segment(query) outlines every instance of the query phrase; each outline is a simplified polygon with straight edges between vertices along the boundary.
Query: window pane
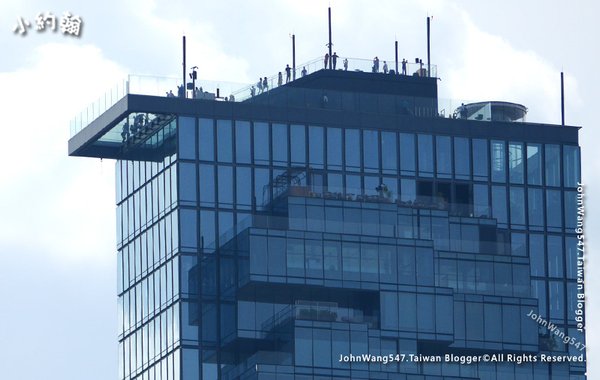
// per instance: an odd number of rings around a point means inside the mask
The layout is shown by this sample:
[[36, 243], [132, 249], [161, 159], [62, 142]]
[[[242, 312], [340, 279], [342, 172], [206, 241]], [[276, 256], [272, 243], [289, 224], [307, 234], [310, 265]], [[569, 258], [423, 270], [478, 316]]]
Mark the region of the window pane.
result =
[[379, 155], [377, 131], [373, 130], [363, 130], [363, 156], [364, 168], [366, 172], [377, 172], [379, 167]]
[[415, 171], [415, 138], [413, 134], [400, 133], [400, 156], [401, 174], [410, 175], [414, 175]]
[[191, 205], [195, 205], [196, 199], [196, 165], [190, 163], [180, 162], [179, 165], [179, 196], [180, 202], [186, 204]]
[[269, 164], [270, 148], [269, 131], [267, 123], [255, 122], [254, 125], [254, 164], [267, 165]]
[[546, 190], [546, 205], [547, 227], [555, 227], [559, 228], [562, 227], [562, 216], [561, 193], [559, 190]]
[[345, 132], [345, 162], [346, 170], [353, 171], [360, 171], [360, 137], [359, 130], [355, 129], [346, 129]]
[[283, 124], [272, 124], [272, 135], [273, 157], [273, 165], [277, 165], [284, 166], [287, 164], [288, 149], [287, 134], [287, 125]]
[[195, 145], [196, 141], [195, 134], [195, 119], [187, 117], [180, 117], [178, 127], [179, 127], [178, 136], [178, 150], [179, 158], [188, 159], [195, 159], [196, 146]]
[[506, 192], [506, 188], [503, 186], [492, 186], [492, 211], [493, 217], [497, 219], [498, 223], [507, 223], [507, 211]]
[[509, 172], [510, 182], [513, 183], [524, 184], [524, 172], [523, 149], [523, 144], [511, 142], [509, 145], [508, 157], [509, 161]]
[[564, 161], [564, 177], [565, 187], [576, 187], [578, 182], [580, 181], [580, 166], [579, 147], [575, 146], [565, 145], [563, 147]]
[[268, 187], [269, 179], [269, 169], [255, 169], [254, 188], [254, 193], [255, 201], [257, 208], [262, 208], [270, 199], [270, 188]]
[[469, 144], [469, 140], [466, 138], [454, 137], [454, 154], [455, 176], [458, 179], [470, 179], [470, 163]]
[[541, 144], [527, 144], [527, 170], [528, 184], [538, 185], [542, 185], [542, 173]]
[[342, 132], [340, 128], [327, 128], [327, 165], [329, 169], [340, 170], [342, 169]]
[[309, 163], [312, 168], [323, 168], [324, 154], [324, 136], [323, 127], [311, 126], [309, 128]]
[[472, 142], [473, 155], [472, 159], [473, 165], [473, 176], [475, 180], [487, 180], [488, 176], [488, 152], [487, 141], [482, 139], [473, 139]]
[[561, 171], [560, 160], [560, 145], [551, 145], [547, 144], [545, 147], [545, 164], [546, 186], [560, 186], [560, 175]]
[[239, 207], [247, 209], [247, 208], [241, 206], [251, 206], [251, 180], [252, 182], [251, 173], [251, 169], [246, 167], [237, 167], [236, 172], [236, 201]]
[[218, 169], [218, 190], [217, 190], [219, 206], [224, 207], [231, 208], [233, 204], [233, 178], [232, 167], [226, 166], [219, 166]]
[[382, 160], [383, 172], [390, 174], [396, 174], [397, 170], [397, 153], [396, 132], [381, 132], [381, 140]]
[[490, 217], [490, 211], [488, 193], [488, 185], [474, 184], [473, 187], [474, 212], [474, 217]]
[[305, 130], [305, 125], [293, 125], [290, 127], [291, 135], [290, 141], [291, 157], [292, 165], [306, 165], [305, 139], [306, 141]]
[[205, 206], [214, 206], [215, 198], [215, 182], [214, 165], [205, 165], [201, 164], [199, 165], [199, 169], [200, 201], [200, 205]]
[[555, 277], [563, 277], [563, 250], [562, 237], [554, 235], [548, 235], [547, 238], [548, 265], [548, 276]]
[[492, 181], [497, 182], [506, 182], [506, 170], [505, 145], [504, 141], [492, 140], [491, 143], [491, 163]]
[[540, 234], [530, 234], [529, 241], [530, 272], [532, 276], [545, 276], [545, 254], [544, 235]]
[[436, 136], [436, 161], [437, 173], [438, 177], [443, 178], [450, 178], [452, 173], [451, 143], [451, 138], [448, 136]]
[[515, 225], [525, 225], [525, 208], [524, 189], [521, 187], [510, 187], [510, 212], [511, 224]]
[[543, 194], [543, 189], [531, 188], [531, 186], [528, 190], [528, 210], [529, 226], [542, 227], [544, 226]]
[[199, 119], [199, 150], [200, 150], [199, 154], [200, 160], [214, 161], [214, 143], [213, 124], [213, 120], [209, 119]]
[[250, 163], [251, 161], [250, 150], [251, 152], [250, 127], [250, 123], [246, 121], [235, 121], [235, 133], [236, 155], [236, 163]]
[[217, 151], [217, 157], [219, 162], [232, 162], [232, 150], [233, 146], [232, 141], [232, 128], [230, 120], [217, 120], [217, 142], [218, 146]]
[[418, 155], [419, 175], [429, 177], [433, 176], [433, 141], [431, 135], [424, 135], [418, 134]]

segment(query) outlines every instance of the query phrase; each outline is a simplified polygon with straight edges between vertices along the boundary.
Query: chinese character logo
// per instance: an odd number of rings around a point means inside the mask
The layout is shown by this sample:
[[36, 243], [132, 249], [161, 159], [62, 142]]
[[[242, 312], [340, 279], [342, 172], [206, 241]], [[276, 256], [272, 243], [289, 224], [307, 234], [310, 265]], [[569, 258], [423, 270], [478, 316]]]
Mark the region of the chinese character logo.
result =
[[[77, 15], [73, 15], [70, 11], [65, 11], [62, 16], [59, 24], [61, 33], [64, 35], [79, 37], [82, 31], [83, 21], [81, 17]], [[55, 15], [51, 12], [43, 13], [39, 12], [35, 19], [35, 24], [37, 33], [44, 32], [48, 29], [53, 32], [57, 32], [57, 20]], [[17, 23], [13, 30], [14, 33], [25, 37], [29, 28], [31, 28], [31, 23], [22, 17], [17, 17]]]
[[75, 36], [79, 36], [81, 28], [82, 22], [81, 18], [78, 16], [74, 16], [69, 12], [65, 12], [61, 18], [60, 29], [63, 34], [69, 34]]

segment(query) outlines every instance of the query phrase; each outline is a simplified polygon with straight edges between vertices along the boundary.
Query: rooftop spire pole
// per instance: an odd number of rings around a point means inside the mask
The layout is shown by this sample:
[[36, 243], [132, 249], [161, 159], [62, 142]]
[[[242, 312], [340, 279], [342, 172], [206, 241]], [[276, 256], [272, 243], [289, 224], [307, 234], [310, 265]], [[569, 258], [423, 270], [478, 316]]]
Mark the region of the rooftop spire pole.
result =
[[183, 51], [182, 76], [183, 82], [182, 80], [183, 92], [183, 96], [185, 99], [187, 94], [186, 85], [186, 38], [184, 34], [183, 36]]
[[296, 78], [296, 62], [295, 43], [295, 34], [292, 34], [292, 62], [293, 66], [292, 70], [293, 74], [293, 80], [297, 79]]
[[398, 72], [398, 42], [396, 39], [395, 44], [395, 73], [397, 76]]
[[329, 49], [329, 68], [332, 69], [332, 34], [331, 15], [331, 7], [328, 7], [328, 12], [329, 32], [329, 41], [328, 45]]
[[427, 76], [429, 77], [431, 76], [430, 63], [430, 18], [428, 15], [427, 20], [427, 67]]
[[564, 91], [564, 74], [561, 70], [561, 76], [560, 74], [561, 80], [561, 126], [565, 127], [565, 111], [564, 106], [565, 102]]

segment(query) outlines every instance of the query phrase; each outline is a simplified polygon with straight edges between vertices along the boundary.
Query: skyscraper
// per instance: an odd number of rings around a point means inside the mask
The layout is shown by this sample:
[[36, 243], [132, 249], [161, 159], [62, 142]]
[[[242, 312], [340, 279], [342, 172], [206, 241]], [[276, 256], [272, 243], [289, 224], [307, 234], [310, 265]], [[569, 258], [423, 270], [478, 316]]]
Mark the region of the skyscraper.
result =
[[316, 70], [285, 85], [250, 86], [234, 94], [235, 101], [225, 101], [218, 93], [196, 92], [192, 99], [139, 94], [131, 89], [69, 140], [69, 155], [116, 159], [117, 245], [119, 308], [119, 379], [125, 379], [467, 379], [585, 379], [584, 336], [578, 329], [578, 272], [576, 222], [580, 159], [577, 127], [523, 122], [528, 109], [516, 103], [492, 102], [462, 104], [449, 118], [439, 115], [435, 66], [408, 65], [407, 75], [353, 69], [345, 70]]

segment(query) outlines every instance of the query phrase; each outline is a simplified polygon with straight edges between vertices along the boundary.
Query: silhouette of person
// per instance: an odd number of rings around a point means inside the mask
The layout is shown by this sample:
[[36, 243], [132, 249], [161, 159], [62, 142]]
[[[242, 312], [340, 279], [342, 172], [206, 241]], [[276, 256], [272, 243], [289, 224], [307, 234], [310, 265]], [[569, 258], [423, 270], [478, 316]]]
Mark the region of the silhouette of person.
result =
[[324, 68], [327, 69], [328, 67], [329, 58], [329, 54], [327, 52], [324, 57]]
[[334, 71], [336, 68], [337, 59], [338, 57], [337, 52], [334, 52], [333, 56], [332, 54], [332, 64]]
[[301, 76], [303, 77], [307, 75], [307, 71], [305, 67], [304, 66], [301, 72]]
[[251, 97], [254, 97], [256, 94], [256, 89], [253, 85], [252, 87], [251, 85], [250, 92]]
[[259, 91], [259, 94], [263, 92], [263, 87], [262, 80], [260, 77], [259, 80], [257, 84], [257, 87]]
[[372, 69], [374, 73], [380, 72], [379, 71], [379, 60], [377, 56], [373, 59], [373, 67]]
[[405, 75], [407, 74], [407, 63], [406, 59], [403, 58], [402, 63], [402, 74]]
[[290, 64], [287, 64], [285, 69], [286, 75], [286, 83], [288, 83], [291, 79], [291, 69], [289, 65]]
[[384, 61], [383, 67], [383, 71], [386, 75], [388, 72], [388, 66], [386, 61]]
[[278, 74], [278, 86], [281, 86], [283, 83], [283, 79], [282, 74], [280, 71]]
[[268, 91], [269, 89], [267, 77], [264, 77], [263, 82], [263, 87], [264, 91]]

